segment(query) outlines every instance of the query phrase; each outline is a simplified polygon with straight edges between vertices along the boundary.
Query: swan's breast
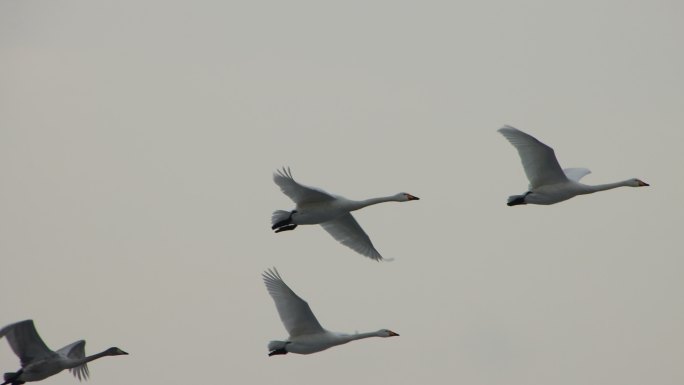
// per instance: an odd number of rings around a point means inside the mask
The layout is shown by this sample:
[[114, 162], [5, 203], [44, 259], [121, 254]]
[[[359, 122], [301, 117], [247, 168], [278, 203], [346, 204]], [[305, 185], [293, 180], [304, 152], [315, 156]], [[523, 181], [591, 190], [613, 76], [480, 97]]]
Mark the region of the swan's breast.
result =
[[335, 333], [326, 332], [316, 334], [304, 335], [291, 338], [286, 348], [288, 352], [303, 354], [309, 354], [325, 350], [332, 347], [349, 342], [347, 341], [342, 341]]
[[42, 360], [29, 365], [24, 368], [21, 376], [22, 380], [27, 382], [34, 381], [39, 381], [49, 377], [56, 374], [60, 372], [66, 368], [63, 364], [60, 359], [54, 359], [52, 360]]
[[298, 205], [296, 209], [297, 212], [293, 214], [292, 219], [293, 223], [302, 225], [311, 224], [318, 224], [335, 219], [349, 212], [340, 205], [334, 202], [320, 202]]
[[541, 186], [531, 191], [533, 192], [524, 198], [527, 203], [534, 204], [547, 205], [557, 203], [571, 198], [583, 193], [585, 192], [581, 184], [571, 181], [567, 182]]

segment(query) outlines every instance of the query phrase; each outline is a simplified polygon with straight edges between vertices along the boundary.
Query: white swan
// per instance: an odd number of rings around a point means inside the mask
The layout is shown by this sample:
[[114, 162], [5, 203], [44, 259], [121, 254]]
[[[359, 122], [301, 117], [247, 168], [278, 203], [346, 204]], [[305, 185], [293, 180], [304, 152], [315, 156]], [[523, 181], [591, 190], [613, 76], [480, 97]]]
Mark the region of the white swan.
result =
[[299, 225], [319, 224], [338, 241], [344, 245], [363, 255], [378, 261], [383, 259], [380, 253], [376, 250], [368, 236], [350, 213], [351, 212], [374, 204], [393, 201], [400, 202], [419, 200], [419, 198], [407, 193], [400, 193], [390, 196], [356, 201], [330, 194], [319, 189], [302, 185], [296, 182], [293, 178], [290, 170], [285, 168], [274, 173], [274, 182], [281, 188], [282, 192], [296, 203], [296, 208], [292, 211], [276, 210], [272, 216], [272, 228], [276, 233], [289, 230], [293, 230]]
[[517, 150], [521, 159], [523, 167], [529, 181], [529, 191], [522, 195], [515, 195], [508, 198], [508, 206], [527, 204], [549, 205], [566, 200], [578, 195], [588, 194], [624, 186], [633, 187], [649, 186], [649, 184], [635, 178], [619, 182], [592, 186], [579, 183], [580, 179], [591, 172], [585, 168], [577, 168], [561, 169], [552, 148], [542, 143], [533, 137], [511, 126], [505, 126], [498, 130]]
[[50, 350], [38, 335], [32, 320], [25, 320], [7, 326], [0, 330], [0, 338], [6, 337], [12, 350], [20, 358], [21, 369], [14, 373], [5, 373], [3, 385], [10, 384], [14, 385], [34, 381], [39, 381], [56, 374], [67, 368], [80, 380], [89, 378], [88, 362], [106, 356], [124, 355], [129, 354], [114, 346], [100, 353], [85, 357], [85, 340], [79, 340], [56, 351]]
[[325, 350], [332, 347], [360, 339], [372, 337], [390, 337], [400, 335], [384, 328], [375, 332], [350, 334], [330, 332], [324, 329], [318, 322], [307, 303], [294, 293], [284, 282], [275, 268], [273, 270], [269, 269], [262, 274], [264, 282], [275, 303], [280, 317], [289, 334], [289, 338], [284, 341], [270, 341], [268, 345], [269, 356], [291, 353], [304, 354], [309, 354]]

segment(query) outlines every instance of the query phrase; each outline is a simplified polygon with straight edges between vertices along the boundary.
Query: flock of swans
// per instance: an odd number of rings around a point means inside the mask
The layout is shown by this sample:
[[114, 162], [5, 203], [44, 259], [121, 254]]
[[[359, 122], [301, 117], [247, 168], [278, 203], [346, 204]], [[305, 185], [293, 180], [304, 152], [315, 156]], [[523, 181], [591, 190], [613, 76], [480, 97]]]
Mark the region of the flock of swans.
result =
[[[330, 194], [319, 189], [302, 185], [295, 181], [289, 169], [283, 169], [274, 173], [274, 181], [280, 188], [297, 206], [291, 211], [277, 210], [272, 214], [272, 228], [276, 233], [293, 230], [300, 225], [319, 224], [339, 242], [360, 254], [377, 261], [388, 260], [383, 258], [373, 245], [369, 237], [354, 218], [350, 212], [372, 205], [385, 202], [405, 202], [420, 199], [404, 192], [389, 196], [356, 201]], [[593, 186], [580, 183], [580, 179], [591, 172], [586, 168], [561, 168], [552, 148], [516, 128], [505, 126], [498, 130], [518, 151], [529, 185], [528, 192], [508, 197], [508, 206], [531, 204], [548, 205], [564, 201], [576, 196], [625, 186], [640, 187], [650, 185], [636, 178], [614, 183]], [[390, 330], [382, 329], [374, 332], [349, 334], [328, 331], [320, 325], [306, 301], [293, 292], [283, 280], [274, 267], [263, 272], [262, 277], [267, 290], [273, 299], [282, 322], [289, 335], [286, 339], [268, 342], [269, 356], [282, 355], [289, 353], [310, 354], [352, 341], [372, 337], [391, 337], [400, 335]], [[12, 350], [20, 359], [21, 368], [15, 372], [5, 373], [3, 385], [15, 385], [42, 380], [68, 368], [79, 380], [89, 377], [88, 362], [105, 356], [128, 355], [123, 350], [113, 347], [92, 356], [85, 356], [85, 341], [80, 340], [55, 351], [50, 350], [38, 335], [32, 320], [25, 320], [0, 328], [0, 338], [6, 337]]]

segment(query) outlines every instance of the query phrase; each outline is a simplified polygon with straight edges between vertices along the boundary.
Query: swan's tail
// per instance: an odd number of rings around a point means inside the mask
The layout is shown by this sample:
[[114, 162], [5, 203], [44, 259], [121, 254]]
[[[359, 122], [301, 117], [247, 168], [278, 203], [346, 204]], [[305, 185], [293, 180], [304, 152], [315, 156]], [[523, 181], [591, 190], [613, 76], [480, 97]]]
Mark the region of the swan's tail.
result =
[[268, 344], [269, 356], [284, 354], [288, 353], [286, 349], [285, 348], [288, 343], [289, 342], [283, 341], [273, 340], [275, 341], [270, 341]]
[[276, 226], [275, 225], [282, 222], [289, 222], [290, 217], [291, 213], [287, 211], [281, 210], [277, 210], [273, 212], [272, 217], [272, 225]]
[[525, 198], [527, 194], [523, 195], [517, 195], [509, 196], [507, 204], [508, 206], [523, 205], [528, 204], [525, 202]]
[[16, 372], [6, 372], [3, 377], [4, 381], [3, 385], [12, 383], [14, 385], [14, 381], [18, 379], [18, 378], [22, 373], [21, 369], [20, 371]]
[[292, 223], [292, 215], [296, 213], [296, 210], [289, 212], [281, 210], [278, 210], [273, 213], [272, 218], [272, 228], [277, 233], [284, 231], [294, 230], [297, 226], [297, 224]]
[[275, 350], [282, 349], [288, 344], [286, 343], [288, 342], [284, 341], [273, 340], [268, 343], [268, 350], [271, 351]]

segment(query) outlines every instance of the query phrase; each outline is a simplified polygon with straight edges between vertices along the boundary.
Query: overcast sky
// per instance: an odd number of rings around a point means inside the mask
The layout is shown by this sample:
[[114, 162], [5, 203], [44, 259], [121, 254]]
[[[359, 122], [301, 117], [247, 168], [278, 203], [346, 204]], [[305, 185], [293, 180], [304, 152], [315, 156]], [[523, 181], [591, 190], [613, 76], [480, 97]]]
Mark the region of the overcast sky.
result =
[[[217, 383], [262, 384], [569, 384], [684, 384], [684, 288], [682, 255], [684, 106], [684, 4], [680, 1], [461, 1], [457, 2], [351, 1], [54, 1], [4, 0], [0, 10], [0, 326], [32, 317], [46, 344], [56, 349], [83, 337], [91, 354], [116, 345], [131, 355], [105, 358], [91, 363], [92, 385]], [[354, 214], [381, 253], [395, 262], [377, 263], [338, 244], [318, 226], [300, 226], [294, 231], [274, 235], [270, 229], [270, 212], [294, 207], [272, 181], [272, 171], [289, 165], [297, 181], [354, 199], [408, 192], [422, 198], [418, 202], [381, 204]], [[552, 206], [505, 206], [507, 196], [526, 192], [527, 183], [516, 151], [496, 130], [506, 123], [518, 127], [554, 148], [562, 166], [591, 168], [583, 183], [598, 184], [638, 177], [651, 184], [651, 188], [624, 188], [580, 197]], [[275, 265], [291, 288], [308, 302], [325, 328], [345, 332], [394, 329], [401, 337], [358, 341], [315, 354], [267, 357], [266, 342], [287, 336], [259, 274]], [[0, 371], [15, 371], [19, 364], [6, 342], [0, 340]], [[54, 385], [77, 383], [69, 373], [63, 373], [44, 381]]]

